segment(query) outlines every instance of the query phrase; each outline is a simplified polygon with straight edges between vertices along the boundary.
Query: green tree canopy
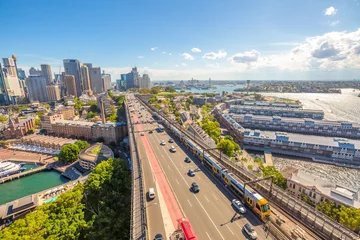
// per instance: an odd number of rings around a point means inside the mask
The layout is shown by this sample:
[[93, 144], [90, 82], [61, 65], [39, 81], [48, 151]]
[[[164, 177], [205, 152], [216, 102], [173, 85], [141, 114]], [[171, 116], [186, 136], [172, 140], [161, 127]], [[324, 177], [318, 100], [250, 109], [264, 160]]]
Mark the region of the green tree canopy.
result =
[[280, 187], [284, 189], [288, 188], [287, 187], [287, 179], [273, 166], [267, 166], [263, 168], [262, 169], [262, 173], [264, 177], [270, 176], [274, 176], [274, 184], [275, 184]]
[[63, 146], [59, 154], [59, 160], [65, 162], [70, 163], [76, 161], [78, 157], [78, 155], [80, 151], [79, 147], [75, 144], [67, 144]]
[[228, 139], [221, 139], [217, 145], [218, 148], [222, 148], [221, 149], [226, 155], [230, 157], [231, 156], [234, 154], [235, 150], [235, 146], [233, 142], [234, 141], [232, 141]]
[[160, 87], [152, 87], [151, 90], [151, 94], [156, 94], [160, 93]]
[[166, 87], [165, 88], [165, 92], [175, 92], [177, 91], [173, 88], [169, 86], [168, 86]]
[[76, 144], [81, 152], [82, 150], [87, 148], [91, 145], [86, 141], [78, 140], [75, 142], [75, 146]]
[[2, 115], [0, 115], [0, 122], [7, 122], [8, 120], [8, 118]]
[[140, 94], [150, 94], [151, 93], [151, 89], [147, 88], [141, 88], [139, 91]]
[[98, 107], [97, 103], [92, 103], [90, 106], [89, 111], [96, 113], [99, 113], [100, 111], [99, 107]]
[[86, 118], [87, 119], [91, 119], [95, 117], [96, 116], [98, 116], [98, 114], [94, 112], [91, 112], [91, 111], [87, 113]]

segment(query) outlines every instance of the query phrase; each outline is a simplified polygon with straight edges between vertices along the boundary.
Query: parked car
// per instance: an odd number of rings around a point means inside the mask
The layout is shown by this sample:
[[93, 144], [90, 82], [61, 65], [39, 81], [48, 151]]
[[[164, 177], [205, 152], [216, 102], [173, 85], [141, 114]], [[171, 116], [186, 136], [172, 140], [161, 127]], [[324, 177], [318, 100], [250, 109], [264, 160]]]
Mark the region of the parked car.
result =
[[232, 205], [237, 211], [238, 212], [242, 214], [246, 213], [246, 209], [244, 205], [238, 200], [237, 199], [233, 199], [232, 201]]
[[255, 239], [257, 239], [257, 234], [251, 225], [252, 224], [246, 223], [243, 227], [243, 229], [250, 238], [254, 240]]

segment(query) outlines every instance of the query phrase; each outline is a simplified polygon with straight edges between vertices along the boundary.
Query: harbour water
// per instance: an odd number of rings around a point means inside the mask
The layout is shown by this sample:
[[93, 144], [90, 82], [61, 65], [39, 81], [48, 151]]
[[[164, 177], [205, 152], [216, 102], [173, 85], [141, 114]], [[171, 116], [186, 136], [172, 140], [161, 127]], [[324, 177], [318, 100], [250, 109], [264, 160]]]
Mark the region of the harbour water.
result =
[[[28, 195], [39, 192], [46, 189], [51, 188], [64, 183], [68, 181], [68, 179], [64, 178], [61, 174], [55, 171], [45, 171], [37, 173], [7, 182], [0, 185], [0, 205]], [[38, 167], [38, 166], [31, 164], [26, 164], [24, 167], [27, 169]]]

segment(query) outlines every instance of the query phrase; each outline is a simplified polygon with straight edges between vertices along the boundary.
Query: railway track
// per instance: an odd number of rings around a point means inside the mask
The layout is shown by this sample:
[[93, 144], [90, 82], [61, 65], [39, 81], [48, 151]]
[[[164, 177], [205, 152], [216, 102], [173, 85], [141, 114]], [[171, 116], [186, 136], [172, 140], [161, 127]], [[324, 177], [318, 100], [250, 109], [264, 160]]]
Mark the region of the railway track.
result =
[[[320, 213], [315, 217], [313, 224], [309, 224], [309, 221], [305, 221], [308, 214], [306, 214], [305, 220], [301, 217], [305, 214], [301, 213], [303, 209], [308, 210], [308, 207], [304, 207], [305, 205], [301, 203], [299, 209], [296, 208], [295, 203], [292, 209], [288, 205], [285, 207], [277, 202], [276, 203], [277, 198], [274, 199], [274, 194], [269, 195], [270, 184], [266, 182], [264, 183], [256, 183], [255, 187], [259, 193], [267, 197], [272, 207], [301, 227], [309, 235], [316, 239], [337, 239], [356, 240], [360, 239], [350, 230], [337, 223], [333, 223], [329, 218]], [[227, 156], [221, 155], [215, 150], [208, 150], [207, 152], [215, 159], [218, 161], [231, 172], [246, 182], [254, 180], [258, 178], [255, 174], [234, 164]], [[204, 142], [199, 142], [196, 138], [194, 139], [193, 135], [183, 128], [176, 122], [169, 119], [161, 114], [157, 113], [162, 117], [170, 124], [178, 129], [186, 138], [190, 139], [204, 150], [209, 148]], [[318, 215], [320, 220], [321, 218], [324, 222], [320, 232], [314, 225]], [[284, 195], [284, 191], [277, 186], [273, 186], [273, 193], [276, 192], [276, 197]], [[137, 98], [153, 113], [158, 111], [140, 98]], [[324, 228], [325, 224], [326, 223], [334, 228], [331, 231]], [[293, 203], [298, 201], [292, 197], [285, 194]], [[285, 232], [276, 225], [278, 224], [271, 224], [280, 231]], [[340, 232], [340, 236], [334, 233], [335, 227], [336, 227], [337, 232]], [[297, 212], [299, 216], [290, 211], [291, 210]], [[284, 233], [290, 239], [289, 233]]]

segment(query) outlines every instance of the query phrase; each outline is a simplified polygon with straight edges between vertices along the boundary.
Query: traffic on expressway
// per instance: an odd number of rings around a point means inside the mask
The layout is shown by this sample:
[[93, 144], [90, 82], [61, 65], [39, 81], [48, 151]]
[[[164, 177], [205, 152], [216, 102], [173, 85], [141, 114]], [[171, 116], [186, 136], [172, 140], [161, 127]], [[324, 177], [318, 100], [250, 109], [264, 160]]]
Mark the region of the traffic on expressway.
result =
[[144, 184], [146, 191], [146, 207], [149, 239], [153, 239], [157, 235], [169, 240], [179, 228], [178, 219], [185, 217], [189, 220], [197, 239], [273, 239], [264, 229], [264, 222], [250, 210], [237, 201], [232, 201], [237, 198], [195, 158], [169, 131], [162, 131], [162, 127], [145, 107], [138, 102], [133, 95], [127, 95], [131, 111], [131, 121], [134, 126], [135, 137], [143, 170]]

